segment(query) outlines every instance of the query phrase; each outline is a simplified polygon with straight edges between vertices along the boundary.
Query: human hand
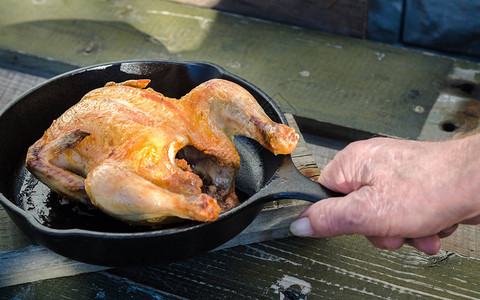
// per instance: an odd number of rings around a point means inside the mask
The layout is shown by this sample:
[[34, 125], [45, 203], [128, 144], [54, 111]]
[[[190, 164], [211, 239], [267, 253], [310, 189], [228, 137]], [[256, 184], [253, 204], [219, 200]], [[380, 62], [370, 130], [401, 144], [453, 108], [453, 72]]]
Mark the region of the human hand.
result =
[[440, 239], [453, 233], [459, 223], [480, 225], [480, 134], [466, 138], [442, 142], [423, 142], [382, 138], [378, 138], [352, 143], [339, 153], [325, 168], [320, 175], [319, 182], [327, 188], [346, 194], [346, 196], [326, 199], [313, 204], [294, 221], [290, 227], [292, 233], [299, 236], [330, 237], [347, 234], [362, 234], [375, 246], [382, 249], [399, 249], [405, 242], [428, 254], [436, 254], [442, 245]]

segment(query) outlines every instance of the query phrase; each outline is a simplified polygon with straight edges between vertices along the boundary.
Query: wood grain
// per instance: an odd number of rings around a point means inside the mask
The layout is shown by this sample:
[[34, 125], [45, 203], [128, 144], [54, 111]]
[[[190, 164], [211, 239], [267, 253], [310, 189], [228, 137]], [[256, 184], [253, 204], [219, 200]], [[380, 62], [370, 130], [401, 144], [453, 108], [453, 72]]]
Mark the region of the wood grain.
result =
[[31, 75], [20, 72], [7, 69], [0, 67], [0, 110], [10, 102], [14, 100], [27, 90], [46, 80], [46, 78], [38, 76]]
[[[125, 59], [151, 59], [204, 60], [216, 63], [257, 85], [273, 98], [286, 112], [342, 127], [413, 139], [422, 135], [423, 126], [441, 95], [450, 89], [455, 70], [462, 69], [461, 74], [476, 74], [480, 68], [478, 64], [346, 38], [264, 21], [161, 1], [93, 1], [86, 2], [68, 0], [28, 1], [5, 0], [0, 3], [0, 64], [39, 74], [53, 75], [80, 66]], [[407, 246], [397, 251], [381, 251], [374, 248], [362, 237], [352, 236], [318, 240], [287, 237], [289, 222], [304, 208], [292, 201], [279, 201], [266, 208], [252, 226], [260, 226], [263, 233], [249, 227], [234, 241], [224, 247], [189, 260], [145, 268], [124, 268], [92, 273], [103, 268], [73, 262], [31, 243], [0, 209], [0, 285], [7, 287], [0, 289], [0, 298], [112, 298], [129, 297], [170, 299], [187, 298], [212, 299], [233, 298], [256, 299], [285, 298], [292, 295], [310, 299], [325, 298], [357, 299], [370, 298], [480, 299], [480, 260], [442, 251], [439, 255], [425, 256]], [[24, 87], [44, 78], [26, 77], [8, 71], [1, 76], [0, 103], [5, 104]], [[341, 147], [328, 147], [321, 141], [308, 144], [321, 169]], [[474, 249], [465, 242], [478, 243], [478, 234], [462, 236], [460, 230], [458, 249]], [[244, 245], [257, 239], [277, 239]], [[475, 83], [479, 76], [461, 80]], [[277, 228], [271, 230], [261, 224]], [[342, 1], [332, 1], [336, 6]]]
[[74, 300], [81, 299], [132, 299], [147, 300], [155, 299], [159, 300], [182, 299], [181, 297], [157, 290], [151, 287], [139, 284], [129, 280], [112, 274], [101, 272], [97, 272], [68, 277], [59, 278], [34, 282], [25, 284], [7, 287], [0, 290], [0, 299], [70, 299]]
[[[412, 139], [418, 137], [429, 111], [448, 82], [446, 78], [459, 61], [439, 56], [290, 26], [166, 1], [150, 1], [147, 6], [143, 0], [127, 1], [92, 1], [53, 0], [36, 2], [6, 0], [0, 2], [0, 60], [13, 66], [56, 73], [75, 67], [128, 59], [152, 59], [201, 60], [215, 63], [257, 85], [274, 99], [284, 111], [303, 117], [365, 131]], [[461, 61], [465, 69], [480, 70], [479, 63]], [[334, 1], [338, 6], [344, 1]]]
[[480, 226], [463, 225], [459, 225], [459, 227], [454, 234], [442, 240], [442, 249], [456, 253], [462, 255], [469, 257], [474, 257], [480, 259]]
[[[187, 298], [194, 296], [204, 299], [240, 298], [245, 299], [289, 299], [285, 295], [296, 294], [306, 299], [379, 299], [474, 299], [480, 297], [480, 291], [478, 265], [480, 261], [472, 259], [466, 259], [454, 254], [443, 252], [435, 256], [425, 256], [407, 247], [397, 251], [382, 251], [374, 248], [363, 238], [355, 236], [318, 240], [314, 239], [288, 238], [236, 247], [204, 254], [189, 260], [162, 265], [143, 268], [121, 268], [109, 270], [109, 272], [158, 289]], [[477, 268], [475, 272], [464, 269], [466, 265]]]
[[290, 299], [285, 295], [296, 295], [303, 298], [296, 299], [447, 299], [478, 299], [480, 295], [480, 261], [446, 252], [433, 256], [425, 256], [407, 247], [394, 251], [382, 251], [374, 248], [363, 238], [356, 236], [328, 239], [317, 239], [287, 238], [241, 246], [210, 252], [188, 260], [148, 267], [128, 268], [118, 268], [99, 272], [39, 281], [2, 288], [0, 292], [0, 299], [11, 299], [15, 297], [23, 299], [42, 298], [91, 299], [95, 298], [118, 299], [122, 298], [149, 299]]
[[66, 258], [51, 251], [43, 247], [34, 245], [30, 245], [16, 250], [0, 252], [0, 288], [13, 285], [47, 279], [98, 271], [107, 269], [108, 268], [85, 264]]
[[[0, 286], [9, 286], [44, 280], [39, 285], [46, 285], [49, 279], [104, 270], [104, 267], [94, 266], [72, 261], [54, 253], [42, 247], [33, 245], [11, 222], [3, 210], [0, 210], [0, 228], [2, 233], [0, 259]], [[289, 235], [288, 227], [291, 221], [310, 204], [301, 201], [285, 200], [269, 204], [252, 225], [243, 232], [235, 239], [220, 247], [217, 251], [223, 251], [228, 248], [260, 241], [282, 238]], [[311, 143], [306, 147], [299, 147], [296, 153], [295, 159], [298, 166], [303, 169], [314, 179], [318, 174], [319, 170], [309, 154], [311, 150], [322, 167], [331, 160], [338, 150], [323, 146], [317, 139], [310, 137]], [[3, 104], [30, 87], [30, 84], [43, 82], [44, 78], [28, 75], [24, 76], [20, 73], [8, 70], [0, 69], [0, 74], [5, 75], [5, 80], [1, 81], [5, 88], [0, 100]], [[457, 237], [455, 246], [452, 250], [465, 255], [475, 254], [477, 250], [475, 241], [472, 237], [471, 229], [476, 227], [468, 227], [470, 234], [466, 236], [462, 234], [461, 228], [453, 237]], [[295, 125], [293, 115], [287, 114], [288, 121]], [[274, 258], [283, 262], [285, 258]], [[15, 90], [8, 90], [12, 85]], [[304, 145], [303, 137], [300, 144]], [[333, 251], [339, 251], [335, 247]], [[279, 291], [273, 289], [274, 293]], [[424, 256], [419, 257], [425, 260]]]

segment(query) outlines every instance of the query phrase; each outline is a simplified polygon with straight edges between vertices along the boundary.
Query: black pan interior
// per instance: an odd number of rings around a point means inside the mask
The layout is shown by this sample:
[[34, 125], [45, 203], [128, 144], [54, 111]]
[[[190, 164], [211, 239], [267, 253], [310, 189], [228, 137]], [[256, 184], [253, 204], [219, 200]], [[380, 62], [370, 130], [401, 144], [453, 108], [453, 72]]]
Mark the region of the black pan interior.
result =
[[[179, 98], [204, 81], [215, 78], [221, 78], [236, 82], [249, 90], [273, 121], [286, 123], [283, 116], [272, 100], [256, 87], [216, 66], [208, 63], [191, 63], [142, 61], [108, 64], [82, 69], [53, 79], [25, 94], [17, 101], [5, 108], [0, 118], [0, 141], [1, 164], [0, 177], [1, 181], [0, 192], [11, 202], [32, 214], [38, 223], [53, 229], [81, 229], [98, 232], [127, 233], [149, 231], [154, 229], [142, 227], [133, 227], [111, 218], [97, 210], [88, 210], [81, 205], [61, 203], [59, 196], [37, 181], [23, 166], [27, 148], [42, 135], [54, 119], [58, 118], [65, 110], [79, 101], [89, 90], [104, 86], [107, 81], [121, 82], [132, 79], [151, 79], [150, 87], [170, 97]], [[275, 156], [254, 141], [244, 137], [235, 137], [235, 144], [241, 156], [241, 166], [236, 181], [237, 193], [243, 201], [260, 189], [273, 174], [280, 164], [280, 158]], [[193, 226], [194, 222], [173, 225], [179, 228]]]

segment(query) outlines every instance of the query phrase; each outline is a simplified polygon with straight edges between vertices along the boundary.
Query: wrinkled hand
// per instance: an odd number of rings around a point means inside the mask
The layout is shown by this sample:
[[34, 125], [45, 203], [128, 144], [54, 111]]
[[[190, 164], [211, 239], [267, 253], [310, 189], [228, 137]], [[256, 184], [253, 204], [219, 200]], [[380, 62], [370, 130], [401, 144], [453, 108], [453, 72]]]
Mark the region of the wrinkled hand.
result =
[[316, 203], [303, 212], [291, 226], [292, 233], [299, 236], [326, 237], [348, 234], [362, 234], [375, 246], [382, 249], [399, 249], [405, 242], [428, 254], [436, 254], [441, 246], [441, 238], [451, 235], [460, 223], [467, 224], [480, 224], [480, 134], [462, 139], [440, 142], [424, 142], [379, 138], [352, 143], [339, 153], [326, 167], [320, 175], [319, 182], [327, 188], [346, 194], [342, 197], [325, 199]]

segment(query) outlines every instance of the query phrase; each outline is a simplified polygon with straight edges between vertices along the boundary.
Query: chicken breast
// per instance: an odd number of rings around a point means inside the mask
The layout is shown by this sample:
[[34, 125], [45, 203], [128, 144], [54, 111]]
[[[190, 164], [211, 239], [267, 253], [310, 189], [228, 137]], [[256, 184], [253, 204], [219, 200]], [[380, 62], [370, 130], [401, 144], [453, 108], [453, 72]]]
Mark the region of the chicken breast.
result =
[[67, 198], [76, 200], [93, 208], [97, 207], [107, 214], [131, 224], [159, 224], [172, 217], [202, 221], [213, 221], [224, 211], [238, 205], [234, 180], [240, 165], [240, 158], [233, 143], [233, 135], [242, 135], [256, 140], [267, 149], [276, 154], [288, 154], [294, 151], [299, 137], [293, 128], [273, 122], [265, 113], [250, 93], [235, 83], [214, 78], [198, 86], [180, 99], [168, 98], [150, 88], [145, 88], [151, 80], [131, 80], [119, 84], [111, 82], [86, 94], [80, 101], [55, 120], [42, 137], [29, 148], [26, 159], [26, 167], [41, 181], [54, 191]]

